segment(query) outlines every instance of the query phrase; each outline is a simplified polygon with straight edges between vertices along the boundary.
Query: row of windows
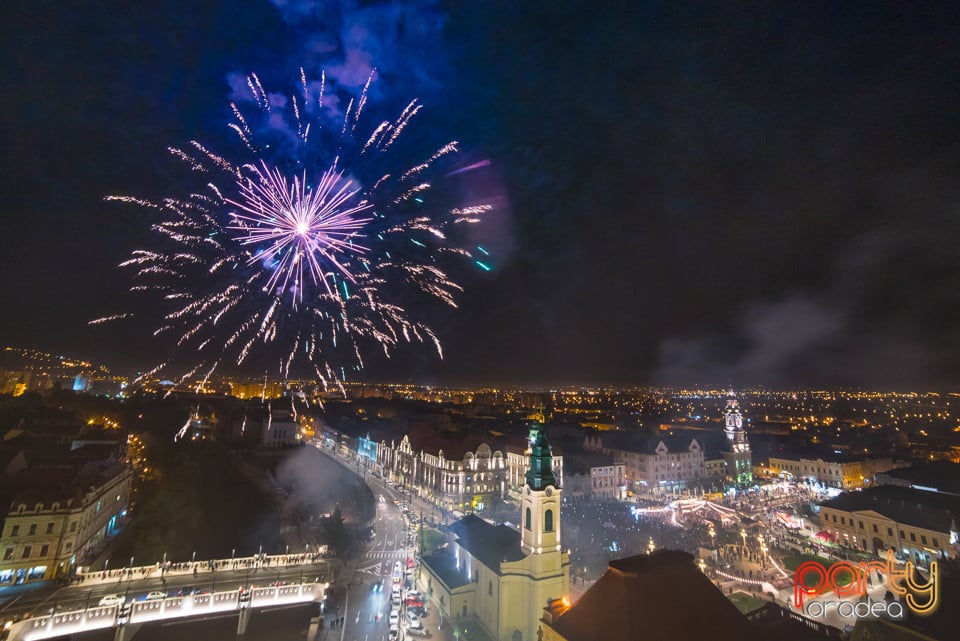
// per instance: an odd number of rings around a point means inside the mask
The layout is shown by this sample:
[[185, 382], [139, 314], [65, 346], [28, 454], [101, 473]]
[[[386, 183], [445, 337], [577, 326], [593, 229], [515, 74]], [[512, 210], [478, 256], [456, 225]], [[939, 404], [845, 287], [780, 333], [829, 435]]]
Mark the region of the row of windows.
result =
[[[937, 547], [941, 546], [937, 537], [932, 537], [932, 546]], [[928, 540], [926, 535], [920, 535], [921, 544], [928, 545]], [[909, 537], [912, 542], [917, 542], [917, 537], [915, 532], [910, 532]], [[841, 515], [838, 522], [842, 525], [847, 525], [847, 518]], [[904, 530], [899, 530], [900, 539], [906, 540], [907, 536]], [[829, 516], [833, 523], [837, 523], [838, 519], [836, 513]], [[862, 530], [865, 529], [863, 520], [858, 520], [858, 528]], [[893, 528], [887, 527], [887, 536], [893, 537]], [[874, 533], [879, 533], [879, 529], [877, 524], [873, 524], [872, 529]], [[855, 521], [851, 518], [849, 524], [852, 527]]]
[[[15, 555], [15, 546], [7, 546], [4, 552], [3, 560], [8, 561], [13, 560]], [[25, 545], [22, 549], [20, 559], [29, 559], [33, 551], [33, 545]], [[40, 548], [38, 558], [45, 558], [49, 553], [50, 544], [43, 544]], [[69, 553], [72, 547], [72, 543], [68, 542], [64, 546], [64, 552]]]
[[[16, 524], [11, 526], [9, 537], [16, 537], [20, 535], [20, 525]], [[38, 532], [38, 523], [31, 523], [28, 529], [28, 535], [36, 535]], [[53, 534], [55, 525], [54, 521], [46, 524], [45, 534]], [[69, 532], [75, 532], [77, 523], [73, 520], [70, 524]]]

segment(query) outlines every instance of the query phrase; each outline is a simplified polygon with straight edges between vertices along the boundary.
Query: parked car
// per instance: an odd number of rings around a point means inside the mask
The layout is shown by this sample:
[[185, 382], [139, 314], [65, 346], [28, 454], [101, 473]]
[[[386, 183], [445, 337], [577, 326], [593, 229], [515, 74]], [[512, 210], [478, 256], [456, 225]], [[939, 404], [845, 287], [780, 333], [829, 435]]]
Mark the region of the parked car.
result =
[[146, 596], [146, 601], [166, 599], [166, 592], [159, 591], [150, 591]]
[[399, 625], [391, 625], [389, 632], [389, 641], [398, 641], [399, 637]]
[[389, 617], [389, 623], [391, 627], [399, 625], [399, 613], [396, 611], [392, 611]]
[[98, 606], [105, 607], [119, 605], [123, 604], [125, 601], [125, 597], [121, 595], [115, 594], [109, 594], [102, 597], [98, 602]]

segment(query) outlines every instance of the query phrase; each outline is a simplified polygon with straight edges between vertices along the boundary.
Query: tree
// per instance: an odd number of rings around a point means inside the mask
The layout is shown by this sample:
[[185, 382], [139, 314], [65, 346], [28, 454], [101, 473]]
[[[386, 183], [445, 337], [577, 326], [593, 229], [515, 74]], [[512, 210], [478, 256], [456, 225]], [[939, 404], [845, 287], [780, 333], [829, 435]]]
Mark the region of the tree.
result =
[[348, 539], [341, 508], [338, 505], [330, 516], [326, 520], [324, 524], [324, 529], [328, 545], [333, 550], [337, 552], [341, 552], [347, 547]]

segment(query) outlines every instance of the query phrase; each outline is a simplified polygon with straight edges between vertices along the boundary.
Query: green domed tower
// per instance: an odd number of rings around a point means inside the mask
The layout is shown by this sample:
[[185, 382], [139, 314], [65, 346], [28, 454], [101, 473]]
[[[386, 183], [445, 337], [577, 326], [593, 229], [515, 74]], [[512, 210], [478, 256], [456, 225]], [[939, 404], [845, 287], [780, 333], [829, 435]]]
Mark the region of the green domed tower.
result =
[[531, 489], [539, 491], [544, 490], [547, 486], [560, 487], [552, 468], [552, 448], [546, 439], [544, 427], [539, 424], [534, 424], [530, 431], [529, 438], [530, 449], [529, 468], [525, 475], [527, 484]]

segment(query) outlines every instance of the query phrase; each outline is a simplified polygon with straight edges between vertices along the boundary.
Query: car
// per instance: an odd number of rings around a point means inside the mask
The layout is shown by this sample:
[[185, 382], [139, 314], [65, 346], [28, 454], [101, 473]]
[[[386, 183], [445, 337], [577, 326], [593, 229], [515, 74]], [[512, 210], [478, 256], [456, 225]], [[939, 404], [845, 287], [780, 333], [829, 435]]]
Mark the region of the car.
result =
[[98, 605], [100, 607], [105, 607], [118, 605], [122, 605], [125, 601], [125, 597], [121, 595], [115, 594], [109, 594], [104, 596], [99, 600]]
[[393, 604], [399, 606], [401, 603], [401, 596], [399, 591], [394, 591], [392, 595], [391, 600]]
[[412, 625], [415, 627], [419, 627], [420, 625], [419, 617], [415, 613], [410, 610], [406, 612], [407, 619], [410, 625]]
[[398, 641], [399, 637], [399, 625], [391, 625], [389, 632], [389, 641]]
[[404, 602], [407, 607], [412, 608], [418, 608], [423, 607], [424, 603], [423, 600], [417, 597], [408, 596]]
[[146, 596], [146, 601], [165, 599], [167, 596], [165, 592], [159, 591], [150, 591]]
[[407, 636], [425, 637], [430, 634], [422, 627], [412, 627], [408, 626], [406, 632]]
[[389, 623], [391, 627], [399, 624], [399, 615], [397, 611], [392, 611], [389, 617]]
[[374, 584], [373, 587], [373, 591], [376, 592], [382, 592], [383, 584], [383, 583], [382, 579], [378, 579]]

